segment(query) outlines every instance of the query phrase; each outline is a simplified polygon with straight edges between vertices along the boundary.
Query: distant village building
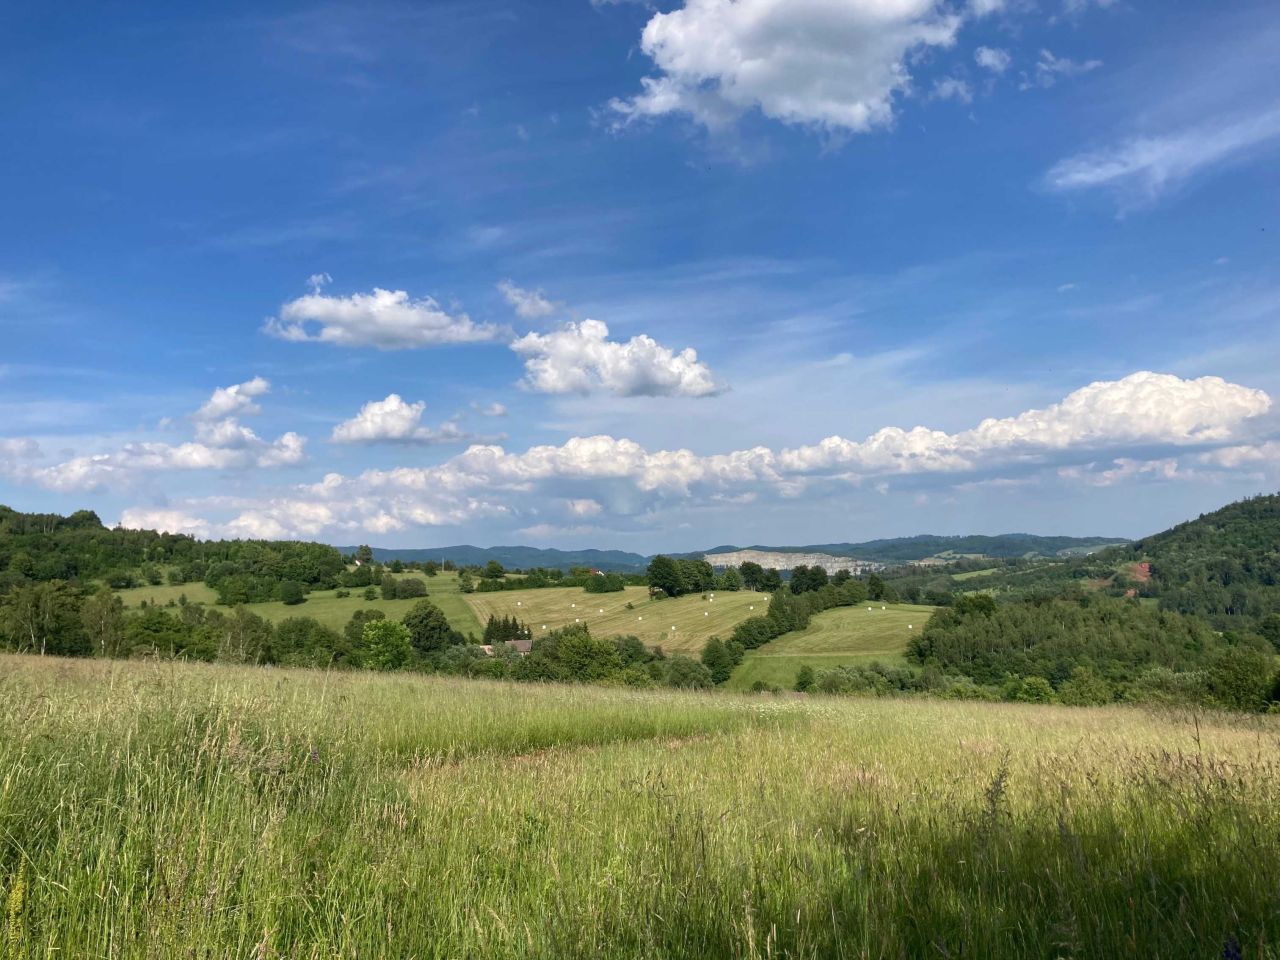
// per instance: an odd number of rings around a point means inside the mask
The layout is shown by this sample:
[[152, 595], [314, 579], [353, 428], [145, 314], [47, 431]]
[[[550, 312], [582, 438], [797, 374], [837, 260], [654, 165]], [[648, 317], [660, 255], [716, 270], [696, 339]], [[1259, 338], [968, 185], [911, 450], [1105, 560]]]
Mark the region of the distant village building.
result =
[[884, 570], [885, 564], [877, 562], [818, 553], [799, 553], [748, 549], [712, 554], [705, 554], [703, 559], [715, 569], [721, 570], [731, 566], [736, 567], [746, 562], [754, 562], [767, 569], [774, 568], [780, 571], [787, 571], [799, 566], [822, 567], [829, 575], [845, 569], [854, 575]]
[[[532, 640], [521, 639], [521, 640], [510, 641], [506, 644], [522, 656], [528, 655], [531, 651], [532, 645]], [[495, 653], [495, 645], [487, 644], [477, 645], [487, 655], [492, 657]]]

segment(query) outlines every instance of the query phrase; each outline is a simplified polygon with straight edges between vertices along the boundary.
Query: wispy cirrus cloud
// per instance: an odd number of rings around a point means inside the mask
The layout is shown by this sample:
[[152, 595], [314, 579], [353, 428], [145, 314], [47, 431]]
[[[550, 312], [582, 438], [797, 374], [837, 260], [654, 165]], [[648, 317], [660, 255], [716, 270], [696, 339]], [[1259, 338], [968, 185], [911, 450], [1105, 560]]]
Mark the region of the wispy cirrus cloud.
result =
[[559, 305], [548, 299], [542, 290], [532, 290], [519, 287], [510, 280], [503, 280], [496, 285], [505, 300], [522, 319], [537, 319], [552, 315], [560, 309]]
[[1132, 137], [1112, 146], [1079, 154], [1059, 161], [1045, 174], [1044, 183], [1052, 190], [1062, 192], [1101, 189], [1111, 190], [1129, 205], [1150, 202], [1195, 176], [1206, 173], [1261, 150], [1273, 148], [1280, 142], [1280, 106], [1274, 106], [1260, 113], [1219, 122], [1198, 124], [1182, 129], [1155, 135]]

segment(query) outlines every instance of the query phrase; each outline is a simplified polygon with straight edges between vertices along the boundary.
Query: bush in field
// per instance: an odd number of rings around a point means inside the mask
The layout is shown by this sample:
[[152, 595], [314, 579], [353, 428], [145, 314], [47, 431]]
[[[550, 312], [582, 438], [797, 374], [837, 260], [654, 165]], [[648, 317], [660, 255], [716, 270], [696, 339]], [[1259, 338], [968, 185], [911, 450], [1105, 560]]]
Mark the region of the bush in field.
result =
[[403, 669], [408, 663], [413, 653], [413, 647], [410, 641], [410, 631], [402, 624], [387, 619], [368, 621], [363, 629], [362, 639], [365, 650], [364, 662], [367, 667], [377, 670], [394, 670]]
[[395, 594], [396, 599], [413, 599], [427, 596], [426, 583], [421, 579], [413, 577], [407, 577], [396, 581]]
[[1091, 706], [1107, 704], [1115, 699], [1115, 689], [1091, 667], [1083, 666], [1074, 669], [1069, 680], [1062, 684], [1057, 694], [1061, 703], [1074, 706]]
[[665, 685], [678, 688], [705, 689], [715, 685], [710, 672], [703, 664], [687, 656], [676, 655], [667, 659], [664, 674]]
[[1274, 657], [1258, 650], [1240, 647], [1230, 647], [1219, 654], [1205, 670], [1205, 692], [1215, 704], [1231, 709], [1257, 711], [1264, 708], [1271, 693], [1276, 674]]
[[718, 685], [727, 681], [740, 660], [735, 661], [733, 652], [717, 637], [711, 637], [704, 646], [700, 658], [702, 665], [706, 667], [714, 684]]
[[341, 635], [310, 617], [294, 617], [285, 619], [276, 625], [274, 638], [271, 644], [271, 658], [273, 662], [284, 665], [315, 667], [326, 667], [345, 660], [345, 644]]
[[1022, 678], [1015, 684], [1011, 686], [1008, 698], [1019, 702], [1036, 703], [1052, 703], [1056, 699], [1055, 692], [1051, 684], [1045, 678], [1036, 676]]
[[295, 605], [303, 603], [307, 600], [304, 585], [296, 581], [282, 581], [279, 586], [279, 598], [286, 605]]

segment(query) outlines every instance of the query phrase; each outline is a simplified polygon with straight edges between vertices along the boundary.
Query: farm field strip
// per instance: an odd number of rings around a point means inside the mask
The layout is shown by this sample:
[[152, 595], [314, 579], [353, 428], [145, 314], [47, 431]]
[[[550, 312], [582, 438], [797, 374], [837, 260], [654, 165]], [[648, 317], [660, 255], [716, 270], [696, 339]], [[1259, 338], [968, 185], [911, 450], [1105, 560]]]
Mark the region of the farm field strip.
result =
[[536, 638], [539, 634], [578, 622], [585, 623], [594, 636], [635, 635], [648, 645], [661, 645], [666, 652], [698, 653], [708, 638], [716, 634], [726, 640], [737, 623], [751, 616], [763, 615], [768, 607], [769, 595], [751, 592], [715, 592], [712, 599], [703, 599], [701, 593], [650, 601], [647, 588], [632, 586], [621, 592], [592, 594], [580, 588], [554, 588], [469, 594], [464, 597], [482, 624], [491, 616], [514, 616], [530, 625]]

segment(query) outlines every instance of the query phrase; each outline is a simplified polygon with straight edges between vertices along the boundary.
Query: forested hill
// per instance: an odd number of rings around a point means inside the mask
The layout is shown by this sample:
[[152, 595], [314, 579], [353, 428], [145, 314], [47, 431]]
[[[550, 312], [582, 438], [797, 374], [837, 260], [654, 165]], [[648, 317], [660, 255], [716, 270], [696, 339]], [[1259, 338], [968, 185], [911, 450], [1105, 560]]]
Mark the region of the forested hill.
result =
[[1269, 616], [1280, 614], [1280, 495], [1266, 495], [1239, 501], [1113, 552], [1134, 562], [1150, 562], [1150, 585], [1142, 591], [1159, 597], [1162, 608], [1205, 616], [1221, 627], [1259, 623]]
[[855, 543], [847, 542], [790, 546], [717, 547], [707, 552], [727, 552], [742, 549], [751, 549], [772, 552], [795, 552], [820, 553], [892, 564], [910, 563], [942, 555], [974, 555], [998, 559], [1008, 559], [1028, 557], [1061, 557], [1086, 554], [1110, 546], [1127, 543], [1123, 537], [1089, 537], [1043, 536], [1020, 533], [999, 535], [968, 535], [960, 536], [920, 535], [908, 537], [880, 539]]
[[288, 580], [310, 585], [330, 582], [344, 567], [342, 556], [332, 547], [314, 543], [290, 541], [202, 541], [185, 535], [105, 527], [94, 512], [83, 510], [66, 517], [53, 514], [25, 514], [0, 505], [0, 592], [26, 582], [103, 580], [115, 586], [128, 586], [140, 576], [157, 582], [162, 567], [171, 583], [203, 581], [212, 586], [225, 577], [245, 577], [266, 585]]

